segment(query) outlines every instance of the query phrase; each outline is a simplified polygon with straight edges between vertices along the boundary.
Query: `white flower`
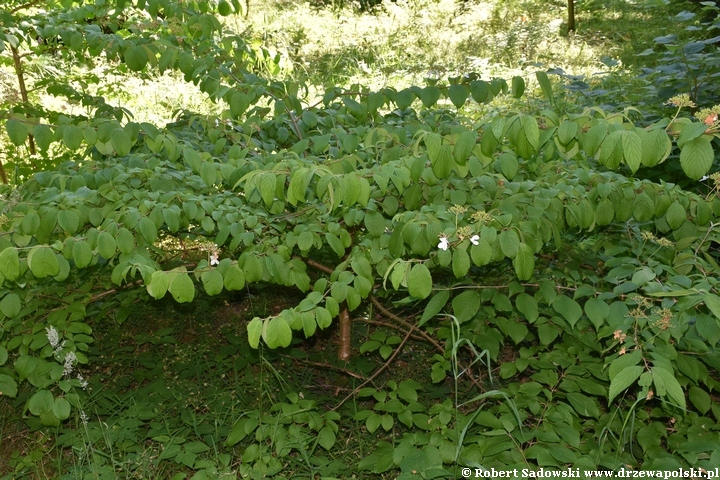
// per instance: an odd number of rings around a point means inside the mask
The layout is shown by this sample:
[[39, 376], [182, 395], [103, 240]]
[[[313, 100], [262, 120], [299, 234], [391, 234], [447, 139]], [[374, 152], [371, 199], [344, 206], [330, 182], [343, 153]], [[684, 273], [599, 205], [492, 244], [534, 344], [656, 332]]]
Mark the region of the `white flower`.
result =
[[75, 353], [71, 351], [67, 352], [64, 360], [63, 371], [64, 375], [68, 376], [73, 370], [73, 365], [77, 360]]
[[479, 245], [479, 241], [480, 237], [479, 235], [474, 235], [470, 238], [470, 242], [474, 245]]
[[80, 415], [81, 420], [84, 425], [87, 426], [88, 422], [88, 417], [84, 410], [81, 410]]
[[53, 349], [57, 349], [60, 343], [59, 339], [59, 335], [56, 329], [52, 326], [46, 328], [46, 333], [48, 341], [50, 345]]
[[220, 263], [218, 257], [218, 253], [216, 252], [212, 252], [210, 256], [210, 265], [213, 266], [217, 265]]
[[440, 241], [438, 245], [438, 248], [442, 250], [447, 251], [449, 247], [449, 245], [448, 238], [443, 236], [444, 237], [440, 237]]

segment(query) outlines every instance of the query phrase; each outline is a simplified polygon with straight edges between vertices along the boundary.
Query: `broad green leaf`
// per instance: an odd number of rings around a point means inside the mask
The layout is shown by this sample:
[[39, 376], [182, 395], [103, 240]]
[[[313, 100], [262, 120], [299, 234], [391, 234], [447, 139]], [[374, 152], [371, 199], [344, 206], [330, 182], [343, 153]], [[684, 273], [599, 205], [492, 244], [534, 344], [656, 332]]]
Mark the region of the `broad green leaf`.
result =
[[474, 290], [468, 290], [456, 296], [452, 302], [453, 312], [458, 321], [462, 323], [471, 319], [480, 311], [481, 301], [480, 294]]
[[475, 131], [467, 130], [462, 133], [456, 141], [453, 150], [453, 156], [456, 163], [460, 165], [465, 165], [472, 152], [475, 147], [477, 139], [477, 134]]
[[156, 271], [151, 274], [149, 283], [145, 286], [149, 295], [156, 299], [160, 299], [164, 297], [168, 289], [169, 285], [168, 275], [163, 271]]
[[517, 255], [520, 243], [518, 235], [514, 229], [510, 228], [501, 232], [498, 238], [500, 247], [502, 252], [505, 256], [509, 258], [513, 258]]
[[704, 390], [696, 386], [691, 386], [688, 394], [691, 402], [700, 413], [704, 415], [710, 410], [712, 403], [710, 395]]
[[8, 375], [0, 374], [0, 396], [3, 396], [13, 398], [17, 396], [18, 390], [17, 382], [13, 378]]
[[72, 255], [73, 260], [77, 268], [83, 268], [89, 265], [92, 261], [93, 255], [92, 250], [87, 242], [83, 240], [79, 240], [73, 244]]
[[578, 128], [577, 123], [573, 121], [565, 120], [559, 126], [557, 131], [558, 139], [562, 145], [568, 146], [570, 142], [574, 140], [578, 132]]
[[[202, 179], [204, 183], [208, 186], [213, 186], [217, 181], [218, 174], [217, 169], [215, 163], [206, 161], [201, 163], [199, 172]], [[274, 179], [274, 175], [270, 174], [272, 175]]]
[[33, 415], [37, 416], [51, 411], [53, 406], [53, 396], [51, 392], [47, 390], [39, 390], [30, 397], [28, 404], [28, 409]]
[[585, 313], [598, 331], [605, 321], [608, 316], [610, 310], [608, 305], [603, 300], [596, 298], [589, 298], [584, 307]]
[[573, 409], [579, 414], [586, 417], [598, 418], [600, 414], [599, 408], [595, 399], [587, 395], [580, 393], [576, 393], [568, 393], [566, 397]]
[[552, 304], [554, 310], [567, 320], [573, 328], [582, 315], [582, 310], [580, 306], [576, 301], [569, 297], [564, 295], [558, 295]]
[[447, 290], [441, 290], [432, 297], [426, 306], [422, 316], [417, 326], [421, 326], [441, 312], [447, 303], [450, 297], [450, 292]]
[[385, 219], [382, 214], [376, 211], [367, 211], [365, 215], [364, 224], [369, 234], [374, 237], [380, 237], [385, 231]]
[[476, 266], [483, 266], [487, 264], [491, 261], [492, 257], [492, 248], [484, 238], [480, 238], [478, 245], [474, 245], [470, 247], [470, 251], [471, 257]]
[[653, 379], [653, 383], [656, 389], [656, 394], [661, 397], [665, 397], [673, 404], [678, 406], [684, 410], [686, 407], [686, 402], [684, 393], [674, 373], [661, 367], [653, 366], [651, 369]]
[[286, 320], [281, 316], [270, 318], [262, 333], [262, 337], [269, 348], [288, 347], [292, 339], [292, 331]]
[[192, 280], [186, 272], [169, 272], [170, 280], [168, 288], [174, 299], [179, 303], [186, 303], [192, 301], [195, 295], [195, 288]]
[[123, 227], [124, 228], [119, 229], [117, 235], [116, 239], [117, 247], [122, 254], [128, 254], [134, 250], [135, 246], [135, 239], [131, 232], [127, 229]]
[[148, 57], [147, 52], [143, 46], [133, 44], [125, 50], [124, 55], [125, 62], [129, 70], [137, 72], [143, 70], [148, 62]]
[[5, 278], [11, 281], [17, 280], [20, 274], [20, 266], [18, 252], [16, 248], [8, 247], [0, 252], [0, 273]]
[[17, 294], [13, 293], [7, 293], [0, 302], [0, 311], [7, 317], [12, 318], [18, 315], [20, 311], [22, 306], [20, 298]]
[[500, 155], [498, 159], [498, 163], [500, 167], [502, 173], [506, 179], [511, 180], [516, 176], [518, 171], [519, 165], [517, 158], [513, 154], [505, 152]]
[[622, 371], [632, 366], [638, 365], [642, 359], [642, 352], [638, 349], [631, 352], [617, 357], [612, 361], [608, 370], [608, 374], [611, 381]]
[[33, 275], [37, 278], [43, 278], [49, 276], [56, 276], [59, 272], [59, 263], [54, 252], [51, 248], [44, 246], [35, 246], [30, 251], [27, 259], [28, 265]]
[[412, 103], [415, 97], [413, 92], [407, 88], [400, 91], [396, 93], [395, 100], [397, 105], [400, 110], [406, 110]]
[[330, 326], [332, 322], [332, 316], [328, 310], [322, 307], [318, 306], [315, 311], [315, 316], [317, 324], [322, 330]]
[[412, 268], [408, 276], [407, 284], [409, 293], [416, 298], [423, 299], [428, 297], [432, 290], [432, 277], [427, 267], [423, 264], [415, 264]]
[[244, 272], [240, 268], [237, 264], [234, 264], [223, 273], [223, 283], [226, 289], [230, 291], [237, 290], [242, 290], [245, 286], [246, 281]]
[[218, 271], [214, 269], [204, 272], [201, 276], [201, 280], [206, 293], [209, 295], [216, 295], [222, 292], [224, 283], [223, 275]]
[[303, 332], [306, 339], [314, 335], [318, 325], [317, 324], [315, 319], [315, 315], [307, 312], [300, 313], [302, 320], [302, 324]]
[[674, 230], [679, 228], [687, 219], [687, 214], [684, 207], [678, 202], [674, 201], [667, 210], [665, 214], [665, 218], [670, 228]]
[[425, 108], [430, 108], [436, 104], [440, 96], [441, 92], [439, 88], [435, 86], [427, 86], [421, 91], [420, 98]]
[[515, 300], [515, 305], [517, 309], [521, 312], [530, 323], [533, 323], [537, 319], [539, 314], [537, 302], [535, 298], [531, 296], [523, 292], [518, 294]]
[[610, 384], [608, 396], [608, 403], [612, 403], [615, 397], [622, 392], [635, 383], [645, 369], [641, 366], [631, 366], [623, 369], [615, 375]]
[[264, 325], [262, 320], [258, 317], [254, 317], [247, 325], [248, 337], [248, 342], [251, 347], [257, 349], [259, 346], [259, 341], [261, 337], [263, 331]]
[[156, 226], [154, 222], [149, 218], [144, 216], [140, 218], [137, 229], [142, 236], [148, 244], [152, 245], [157, 239], [158, 231]]
[[98, 236], [97, 243], [98, 252], [103, 258], [108, 259], [114, 256], [116, 252], [117, 246], [116, 242], [112, 235], [107, 232], [100, 232]]
[[80, 226], [80, 218], [74, 211], [70, 210], [63, 210], [59, 212], [57, 219], [58, 224], [67, 234], [71, 235], [77, 232]]
[[128, 155], [131, 149], [132, 142], [128, 134], [121, 128], [117, 128], [112, 131], [111, 138], [110, 140], [113, 148], [118, 157], [123, 157]]
[[714, 315], [719, 322], [720, 320], [720, 297], [711, 293], [707, 293], [703, 296], [703, 300], [705, 304]]
[[80, 146], [84, 140], [84, 136], [82, 130], [78, 127], [74, 125], [67, 125], [63, 130], [63, 143], [71, 150], [77, 150]]
[[25, 122], [15, 119], [9, 119], [6, 124], [6, 130], [11, 141], [14, 145], [18, 146], [23, 145], [29, 133], [28, 128]]
[[706, 136], [701, 136], [686, 143], [682, 148], [680, 154], [680, 163], [683, 170], [688, 177], [694, 180], [698, 180], [709, 171], [712, 165], [714, 157], [713, 149], [710, 142], [710, 138]]
[[550, 103], [554, 103], [554, 96], [551, 83], [547, 74], [547, 73], [540, 71], [536, 71], [536, 77], [544, 94]]
[[457, 84], [449, 86], [448, 91], [448, 97], [457, 109], [461, 108], [466, 103], [469, 93], [468, 88], [460, 84]]
[[672, 143], [668, 134], [664, 129], [656, 129], [641, 135], [642, 145], [642, 165], [652, 167], [666, 160], [672, 150]]
[[528, 245], [524, 243], [519, 243], [517, 255], [513, 259], [513, 264], [517, 276], [519, 280], [524, 281], [528, 280], [533, 276], [535, 268], [535, 258], [534, 253]]
[[266, 206], [271, 206], [273, 201], [275, 197], [276, 189], [276, 175], [273, 173], [265, 173], [260, 177], [259, 184], [259, 189], [264, 202]]
[[441, 145], [438, 150], [436, 155], [431, 155], [429, 150], [428, 152], [431, 162], [432, 170], [436, 177], [442, 179], [450, 177], [454, 164], [452, 152], [452, 147], [449, 145]]
[[651, 198], [647, 193], [643, 192], [635, 197], [632, 207], [633, 217], [639, 222], [646, 222], [653, 218], [654, 214], [655, 206]]
[[55, 416], [60, 420], [65, 420], [69, 418], [71, 410], [71, 406], [67, 399], [60, 397], [55, 398], [52, 406], [52, 411]]
[[633, 173], [637, 171], [641, 164], [642, 160], [642, 143], [639, 135], [635, 132], [631, 130], [622, 131], [622, 137], [621, 142], [625, 161]]
[[453, 250], [452, 257], [452, 267], [453, 273], [456, 278], [462, 278], [466, 276], [469, 270], [471, 265], [469, 256], [466, 250], [461, 248], [457, 248]]
[[521, 97], [525, 90], [525, 82], [523, 78], [519, 76], [515, 76], [512, 78], [511, 89], [511, 93], [512, 97], [517, 99]]
[[53, 140], [54, 136], [52, 129], [48, 125], [38, 124], [33, 129], [33, 135], [35, 139], [36, 144], [41, 151], [46, 152]]

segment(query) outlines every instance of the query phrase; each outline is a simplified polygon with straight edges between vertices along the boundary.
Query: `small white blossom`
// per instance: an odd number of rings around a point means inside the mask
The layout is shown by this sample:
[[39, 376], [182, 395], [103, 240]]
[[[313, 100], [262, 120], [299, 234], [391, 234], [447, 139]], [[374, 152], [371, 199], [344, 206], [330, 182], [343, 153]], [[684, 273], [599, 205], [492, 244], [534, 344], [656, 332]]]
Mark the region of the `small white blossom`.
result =
[[59, 335], [56, 329], [52, 326], [46, 328], [46, 333], [48, 341], [50, 345], [53, 349], [57, 349], [60, 344], [59, 337]]
[[80, 374], [78, 374], [77, 377], [78, 380], [82, 389], [85, 390], [87, 389], [88, 383], [86, 379]]
[[210, 265], [213, 266], [217, 265], [220, 263], [216, 252], [213, 252], [210, 256]]
[[88, 417], [84, 410], [81, 410], [80, 414], [80, 418], [82, 422], [86, 427], [88, 423]]
[[474, 245], [479, 245], [480, 236], [478, 235], [473, 235], [470, 239], [471, 243]]
[[447, 251], [449, 247], [449, 245], [448, 238], [443, 236], [444, 237], [440, 237], [440, 241], [438, 245], [438, 248], [442, 250]]
[[66, 353], [64, 361], [63, 370], [64, 375], [67, 376], [71, 374], [73, 370], [73, 366], [77, 359], [75, 353], [71, 351]]

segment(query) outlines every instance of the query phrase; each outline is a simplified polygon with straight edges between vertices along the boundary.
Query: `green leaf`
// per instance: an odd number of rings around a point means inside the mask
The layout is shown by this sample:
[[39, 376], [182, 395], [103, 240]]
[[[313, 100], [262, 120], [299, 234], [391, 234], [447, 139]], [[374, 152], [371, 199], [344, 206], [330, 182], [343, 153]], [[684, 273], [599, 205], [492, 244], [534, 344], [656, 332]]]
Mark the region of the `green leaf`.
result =
[[435, 86], [428, 86], [423, 88], [420, 95], [420, 98], [425, 108], [430, 108], [436, 104], [440, 96], [441, 92], [439, 88]]
[[5, 295], [0, 302], [0, 311], [7, 317], [12, 318], [18, 315], [20, 311], [22, 306], [20, 298], [16, 293], [10, 293]]
[[720, 320], [720, 297], [714, 294], [706, 293], [703, 297], [703, 301], [716, 318], [718, 320]]
[[512, 97], [517, 99], [521, 97], [525, 90], [525, 82], [523, 78], [519, 76], [515, 76], [512, 78], [511, 93]]
[[665, 218], [670, 228], [674, 230], [679, 228], [687, 219], [687, 214], [685, 209], [679, 202], [675, 201], [669, 207], [665, 214]]
[[245, 286], [246, 281], [244, 272], [240, 268], [237, 264], [234, 264], [223, 273], [223, 283], [225, 287], [228, 291], [238, 290], [242, 290]]
[[276, 189], [276, 182], [277, 176], [273, 173], [265, 173], [260, 177], [259, 184], [259, 188], [261, 196], [266, 205], [267, 206], [271, 206], [273, 201], [275, 197]]
[[54, 252], [51, 248], [43, 246], [35, 246], [30, 251], [27, 259], [28, 265], [33, 275], [37, 278], [43, 278], [49, 276], [56, 276], [59, 272], [59, 263]]
[[154, 271], [151, 275], [149, 283], [145, 286], [149, 295], [156, 299], [160, 299], [164, 297], [168, 289], [169, 285], [168, 275], [163, 271]]
[[453, 250], [452, 259], [452, 267], [453, 273], [456, 278], [462, 278], [466, 276], [469, 270], [471, 265], [469, 256], [466, 250], [461, 248], [457, 248]]
[[462, 133], [455, 143], [453, 150], [453, 157], [456, 163], [460, 165], [465, 165], [472, 152], [475, 147], [477, 140], [477, 132], [468, 130]]
[[682, 148], [680, 154], [680, 163], [683, 170], [688, 177], [694, 180], [698, 180], [709, 171], [713, 163], [714, 155], [713, 149], [710, 142], [710, 138], [705, 136], [701, 136], [686, 143]]
[[517, 309], [521, 312], [530, 323], [533, 323], [537, 319], [539, 314], [538, 309], [538, 305], [536, 299], [526, 293], [522, 292], [523, 293], [518, 294], [515, 301], [515, 305]]
[[603, 300], [596, 298], [591, 298], [585, 303], [584, 310], [585, 308], [585, 313], [598, 331], [602, 325], [603, 325], [610, 312], [609, 306]]
[[14, 145], [18, 146], [23, 145], [29, 133], [25, 122], [15, 119], [9, 119], [6, 124], [6, 130], [11, 141]]
[[421, 326], [428, 321], [436, 316], [445, 306], [450, 297], [450, 292], [447, 290], [441, 290], [432, 297], [426, 306], [422, 316], [417, 326]]
[[501, 172], [506, 179], [511, 180], [516, 176], [518, 171], [519, 165], [518, 161], [515, 155], [507, 152], [500, 154], [498, 159], [498, 163], [500, 167]]
[[147, 243], [151, 245], [157, 240], [158, 231], [156, 226], [154, 222], [149, 218], [144, 216], [145, 217], [141, 217], [138, 223], [138, 230]]
[[110, 142], [118, 157], [122, 157], [127, 156], [131, 150], [132, 142], [128, 134], [121, 128], [117, 128], [112, 131]]
[[47, 390], [37, 390], [28, 401], [28, 409], [32, 415], [38, 416], [51, 411], [53, 406], [53, 396], [51, 392]]
[[[204, 183], [208, 186], [213, 186], [217, 181], [218, 174], [217, 169], [215, 163], [211, 162], [202, 162], [199, 171], [201, 177]], [[273, 177], [274, 179], [274, 174], [271, 174]]]
[[509, 258], [513, 258], [517, 255], [520, 243], [519, 237], [515, 230], [511, 228], [512, 229], [503, 230], [498, 237], [501, 250], [505, 256]]
[[558, 295], [552, 304], [553, 308], [570, 323], [573, 328], [582, 315], [582, 310], [579, 304], [571, 298], [564, 295]]
[[460, 84], [457, 84], [449, 86], [448, 91], [448, 96], [451, 101], [458, 109], [462, 107], [466, 103], [469, 93], [468, 88]]
[[712, 402], [710, 395], [704, 390], [696, 386], [691, 386], [689, 390], [689, 396], [690, 400], [695, 407], [701, 414], [705, 415], [711, 408]]
[[73, 260], [77, 268], [83, 268], [89, 265], [92, 261], [93, 256], [91, 248], [87, 242], [83, 240], [79, 240], [73, 244], [72, 255]]
[[143, 70], [148, 62], [148, 57], [147, 52], [143, 46], [137, 45], [132, 45], [125, 50], [124, 55], [125, 62], [129, 70], [137, 72]]
[[55, 398], [52, 407], [52, 413], [60, 420], [65, 420], [69, 418], [71, 410], [71, 405], [64, 397], [59, 397]]
[[280, 316], [270, 319], [262, 334], [263, 341], [265, 341], [269, 348], [285, 347], [289, 346], [292, 339], [292, 330], [284, 318]]
[[[201, 279], [203, 286], [205, 290], [208, 295], [216, 295], [222, 292], [224, 283], [223, 275], [219, 271], [215, 270], [210, 270], [205, 272], [201, 275]], [[233, 266], [237, 267], [236, 265]]]
[[117, 247], [115, 239], [109, 233], [105, 232], [101, 232], [98, 236], [97, 243], [98, 252], [104, 259], [109, 259], [115, 255]]
[[595, 400], [590, 396], [580, 393], [573, 393], [575, 392], [565, 395], [568, 401], [576, 412], [583, 416], [588, 417], [598, 418], [600, 414], [599, 408]]
[[48, 149], [54, 138], [54, 135], [52, 130], [49, 126], [41, 124], [37, 124], [33, 129], [33, 135], [35, 139], [36, 144], [41, 151], [46, 152]]
[[[374, 237], [380, 237], [384, 233], [386, 224], [383, 215], [376, 211], [367, 211], [365, 215], [364, 222], [366, 228], [369, 234]], [[343, 250], [344, 253], [344, 247]]]
[[16, 248], [12, 247], [8, 247], [0, 252], [0, 274], [8, 280], [13, 281], [17, 280], [20, 274], [20, 266], [18, 252]]
[[641, 164], [642, 160], [642, 143], [639, 135], [635, 132], [631, 130], [622, 131], [622, 139], [621, 139], [623, 154], [625, 161], [633, 173], [637, 171]]
[[632, 352], [624, 355], [620, 355], [612, 361], [608, 370], [608, 374], [611, 381], [623, 370], [640, 363], [642, 359], [642, 352], [638, 349], [632, 351]]
[[548, 77], [547, 73], [540, 71], [536, 72], [536, 77], [544, 94], [550, 103], [554, 103], [554, 96], [551, 83]]
[[407, 284], [409, 293], [416, 298], [423, 299], [428, 297], [432, 290], [432, 277], [427, 267], [423, 264], [415, 264], [411, 270], [408, 276]]
[[476, 266], [483, 266], [487, 264], [491, 261], [492, 257], [492, 248], [484, 238], [480, 238], [477, 245], [473, 245], [470, 249], [471, 257]]
[[59, 225], [69, 236], [77, 232], [80, 226], [80, 218], [74, 211], [70, 210], [63, 210], [59, 212], [57, 220]]
[[656, 390], [656, 394], [661, 397], [667, 397], [668, 400], [679, 407], [684, 410], [686, 407], [686, 402], [683, 390], [673, 372], [657, 366], [653, 366], [651, 369], [653, 380]]
[[330, 312], [326, 309], [322, 307], [317, 307], [315, 311], [315, 315], [317, 324], [322, 330], [330, 326], [332, 322], [332, 316]]
[[428, 152], [431, 162], [432, 170], [436, 177], [441, 179], [448, 178], [453, 170], [454, 163], [451, 145], [442, 145], [437, 149], [437, 153], [434, 155], [430, 153], [430, 149]]
[[517, 254], [513, 260], [513, 264], [517, 276], [519, 280], [524, 281], [529, 280], [534, 273], [535, 267], [535, 258], [534, 253], [528, 245], [524, 243], [519, 243]]
[[259, 345], [259, 341], [261, 337], [263, 329], [263, 321], [259, 317], [255, 317], [249, 322], [247, 326], [248, 338], [248, 342], [251, 347], [257, 349]]
[[453, 313], [459, 322], [465, 322], [473, 318], [480, 311], [481, 303], [481, 298], [479, 292], [472, 290], [468, 290], [456, 296], [452, 301]]
[[80, 146], [84, 140], [84, 136], [82, 130], [78, 127], [74, 125], [67, 125], [63, 130], [63, 141], [67, 148], [71, 150], [77, 150]]
[[17, 396], [18, 390], [17, 382], [13, 378], [9, 376], [4, 374], [0, 374], [0, 396], [3, 396], [13, 398]]
[[617, 395], [624, 391], [629, 387], [636, 382], [644, 370], [644, 367], [640, 366], [631, 366], [623, 369], [615, 375], [610, 384], [608, 396], [608, 403], [611, 403]]
[[117, 247], [122, 254], [128, 254], [134, 250], [135, 246], [135, 239], [131, 232], [124, 227], [118, 230], [116, 241], [117, 241]]
[[175, 300], [179, 303], [186, 303], [192, 301], [195, 295], [195, 288], [192, 280], [186, 272], [169, 272], [169, 276], [171, 277], [168, 289]]

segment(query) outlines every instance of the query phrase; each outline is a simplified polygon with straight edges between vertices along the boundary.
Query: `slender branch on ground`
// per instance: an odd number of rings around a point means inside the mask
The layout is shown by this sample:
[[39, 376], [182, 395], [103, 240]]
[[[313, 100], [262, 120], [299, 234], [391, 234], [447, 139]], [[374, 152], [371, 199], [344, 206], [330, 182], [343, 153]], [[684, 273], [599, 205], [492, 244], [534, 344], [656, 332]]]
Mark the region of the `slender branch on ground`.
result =
[[382, 366], [375, 371], [372, 375], [359, 385], [339, 403], [330, 410], [334, 411], [338, 409], [348, 400], [354, 396], [366, 385], [373, 381], [385, 370], [386, 370], [401, 351], [409, 339], [415, 328], [413, 325], [412, 327], [405, 336], [393, 353]]
[[300, 359], [283, 354], [280, 355], [280, 356], [310, 365], [322, 368], [331, 369], [361, 380], [366, 380], [367, 377], [357, 373], [351, 371], [347, 369], [330, 364], [321, 362], [317, 362], [305, 359]]

